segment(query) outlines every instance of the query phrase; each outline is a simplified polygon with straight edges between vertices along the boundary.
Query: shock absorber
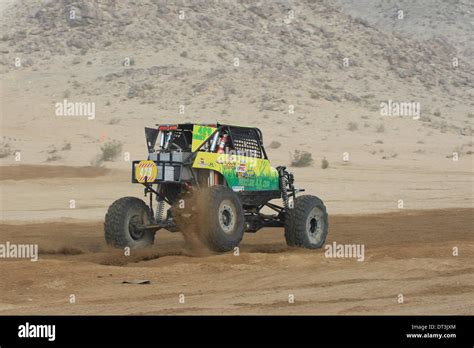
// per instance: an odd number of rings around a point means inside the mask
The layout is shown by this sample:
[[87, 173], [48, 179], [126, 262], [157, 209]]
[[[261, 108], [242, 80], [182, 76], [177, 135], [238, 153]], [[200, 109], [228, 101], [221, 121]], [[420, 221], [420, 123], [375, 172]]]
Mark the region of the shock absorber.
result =
[[286, 211], [290, 210], [289, 209], [289, 202], [287, 188], [288, 184], [288, 180], [286, 174], [286, 170], [285, 172], [286, 167], [277, 167], [278, 173], [279, 171], [280, 182], [280, 186], [281, 196], [283, 201], [283, 205]]
[[[156, 213], [155, 218], [156, 222], [159, 222], [164, 221], [164, 214], [165, 202], [161, 197], [157, 195], [156, 197], [157, 203]], [[162, 193], [161, 186], [160, 184], [158, 188], [158, 192]]]
[[156, 216], [156, 221], [159, 222], [163, 221], [164, 219], [164, 213], [165, 203], [161, 198], [157, 197], [157, 201]]

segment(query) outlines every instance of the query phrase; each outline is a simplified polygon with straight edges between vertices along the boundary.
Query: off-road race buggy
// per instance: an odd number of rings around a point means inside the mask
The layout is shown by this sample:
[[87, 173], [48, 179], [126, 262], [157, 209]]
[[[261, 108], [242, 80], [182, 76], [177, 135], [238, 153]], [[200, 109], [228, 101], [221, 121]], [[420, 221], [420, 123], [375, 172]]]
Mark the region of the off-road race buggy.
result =
[[[144, 128], [148, 150], [148, 160], [132, 161], [132, 182], [142, 184], [149, 201], [148, 206], [143, 200], [133, 197], [120, 198], [111, 205], [106, 213], [104, 227], [106, 243], [119, 247], [139, 248], [153, 244], [156, 231], [163, 229], [173, 232], [181, 231], [188, 242], [198, 241], [214, 251], [222, 252], [231, 250], [238, 246], [245, 232], [255, 232], [264, 227], [284, 227], [287, 245], [313, 249], [319, 248], [324, 244], [328, 231], [328, 217], [325, 206], [318, 197], [309, 195], [295, 196], [304, 189], [295, 188], [293, 175], [282, 166], [275, 168], [271, 167], [265, 150], [261, 131], [256, 128], [217, 124], [187, 124], [159, 125], [155, 128]], [[270, 201], [280, 199], [282, 204], [278, 205]], [[155, 198], [157, 207], [152, 204]]]

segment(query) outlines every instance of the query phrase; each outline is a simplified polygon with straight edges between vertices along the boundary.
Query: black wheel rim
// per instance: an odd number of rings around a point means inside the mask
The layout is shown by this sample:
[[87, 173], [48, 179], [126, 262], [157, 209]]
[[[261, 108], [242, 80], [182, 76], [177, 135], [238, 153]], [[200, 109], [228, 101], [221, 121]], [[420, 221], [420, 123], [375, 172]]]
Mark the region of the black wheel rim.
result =
[[129, 222], [129, 233], [133, 240], [139, 240], [143, 238], [144, 234], [144, 230], [138, 228], [139, 226], [143, 224], [142, 218], [138, 215], [133, 215], [135, 216], [132, 216]]
[[315, 244], [319, 243], [323, 235], [324, 227], [323, 213], [318, 207], [314, 207], [310, 212], [308, 216], [306, 225], [307, 231], [308, 236], [311, 242]]
[[220, 226], [224, 233], [228, 234], [232, 234], [234, 230], [236, 222], [235, 219], [235, 214], [233, 205], [227, 199], [220, 204], [218, 212], [218, 217]]
[[316, 219], [314, 218], [313, 217], [310, 221], [310, 227], [309, 225], [310, 233], [315, 233], [316, 229], [318, 224]]

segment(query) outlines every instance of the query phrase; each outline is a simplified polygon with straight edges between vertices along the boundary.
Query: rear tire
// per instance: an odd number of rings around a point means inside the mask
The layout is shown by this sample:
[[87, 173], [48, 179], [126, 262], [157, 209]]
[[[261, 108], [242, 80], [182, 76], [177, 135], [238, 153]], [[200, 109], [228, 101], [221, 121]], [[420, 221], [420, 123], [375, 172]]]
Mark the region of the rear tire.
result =
[[306, 195], [295, 198], [293, 209], [290, 209], [285, 218], [285, 238], [288, 246], [293, 246], [314, 249], [322, 247], [326, 239], [328, 231], [328, 216], [325, 205], [318, 197]]
[[150, 210], [143, 200], [133, 197], [124, 197], [117, 200], [109, 207], [105, 217], [104, 230], [106, 243], [113, 246], [118, 247], [142, 248], [153, 244], [155, 233], [154, 231], [139, 231], [135, 229], [135, 225], [151, 223], [153, 220]]
[[232, 250], [239, 245], [243, 237], [245, 224], [245, 218], [243, 208], [239, 198], [231, 189], [226, 186], [219, 185], [207, 188], [199, 198], [200, 213], [202, 217], [200, 232], [200, 238], [212, 251], [223, 252]]

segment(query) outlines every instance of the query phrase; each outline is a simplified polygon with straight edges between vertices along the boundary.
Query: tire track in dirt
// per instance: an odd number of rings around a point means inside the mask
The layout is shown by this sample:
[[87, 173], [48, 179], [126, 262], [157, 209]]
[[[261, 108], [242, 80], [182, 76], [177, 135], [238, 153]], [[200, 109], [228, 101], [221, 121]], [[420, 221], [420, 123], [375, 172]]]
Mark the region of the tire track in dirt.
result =
[[37, 165], [19, 165], [15, 166], [0, 166], [0, 180], [31, 180], [46, 179], [69, 178], [83, 178], [81, 179], [93, 178], [106, 175], [111, 171], [107, 168], [91, 166], [65, 166], [57, 165], [53, 166]]

